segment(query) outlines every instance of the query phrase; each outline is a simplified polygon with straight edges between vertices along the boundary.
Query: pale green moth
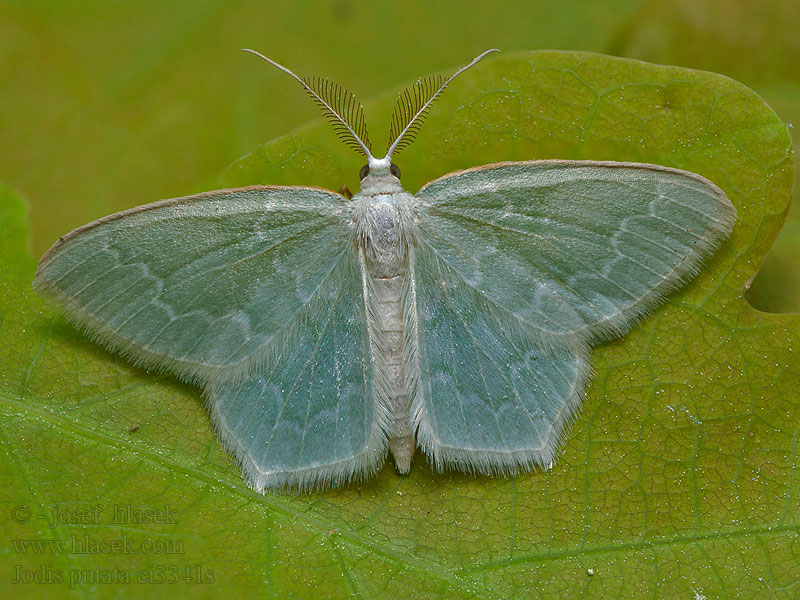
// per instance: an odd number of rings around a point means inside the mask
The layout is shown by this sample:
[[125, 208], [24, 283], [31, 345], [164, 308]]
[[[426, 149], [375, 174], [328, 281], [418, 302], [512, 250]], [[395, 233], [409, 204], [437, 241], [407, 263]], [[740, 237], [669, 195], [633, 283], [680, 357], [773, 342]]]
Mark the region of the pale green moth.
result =
[[303, 79], [264, 56], [250, 50], [299, 81], [321, 107], [342, 139], [366, 156], [360, 192], [351, 198], [320, 188], [261, 186], [222, 190], [157, 202], [103, 218], [62, 236], [41, 259], [33, 286], [60, 301], [73, 322], [92, 338], [144, 368], [168, 372], [203, 388], [218, 435], [240, 462], [247, 481], [257, 490], [335, 486], [374, 475], [391, 451], [398, 472], [408, 473], [417, 443], [436, 469], [455, 468], [477, 473], [512, 474], [550, 464], [585, 395], [591, 345], [622, 335], [670, 293], [691, 278], [732, 228], [737, 214], [721, 189], [695, 173], [649, 164], [554, 160], [491, 164], [446, 175], [413, 194], [403, 191], [392, 157], [412, 140], [431, 104], [454, 77], [476, 64], [486, 52], [448, 78], [423, 79], [401, 95], [394, 113], [386, 157], [372, 156], [362, 109], [355, 96], [325, 79]]

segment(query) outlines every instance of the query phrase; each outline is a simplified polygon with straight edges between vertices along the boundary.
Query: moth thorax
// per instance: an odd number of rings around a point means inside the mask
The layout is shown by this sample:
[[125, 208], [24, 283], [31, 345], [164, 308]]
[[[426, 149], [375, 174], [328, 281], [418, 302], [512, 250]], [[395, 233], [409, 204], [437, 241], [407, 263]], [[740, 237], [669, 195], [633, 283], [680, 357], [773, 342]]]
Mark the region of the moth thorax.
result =
[[365, 230], [365, 250], [369, 268], [373, 275], [381, 277], [391, 277], [405, 272], [405, 258], [407, 250], [401, 213], [392, 194], [374, 196], [370, 197]]

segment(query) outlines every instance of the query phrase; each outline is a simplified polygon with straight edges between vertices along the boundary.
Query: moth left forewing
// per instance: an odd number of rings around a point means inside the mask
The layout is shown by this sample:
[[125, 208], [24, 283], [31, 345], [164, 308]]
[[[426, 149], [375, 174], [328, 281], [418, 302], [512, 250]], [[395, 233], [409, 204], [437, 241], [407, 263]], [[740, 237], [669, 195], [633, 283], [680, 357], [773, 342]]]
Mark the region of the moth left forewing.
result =
[[647, 164], [588, 161], [531, 161], [494, 164], [449, 174], [424, 186], [415, 197], [420, 204], [420, 233], [440, 259], [489, 302], [504, 308], [537, 331], [537, 342], [545, 348], [577, 347], [581, 343], [595, 343], [623, 334], [639, 318], [648, 313], [669, 293], [690, 279], [731, 230], [737, 213], [723, 192], [711, 182], [694, 173]]
[[106, 217], [64, 236], [41, 260], [33, 286], [61, 302], [71, 320], [92, 338], [143, 367], [172, 373], [189, 382], [202, 384], [234, 376], [244, 378], [253, 369], [274, 357], [284, 340], [289, 338], [297, 315], [318, 300], [320, 285], [332, 277], [332, 270], [349, 245], [341, 225], [345, 215], [341, 195], [317, 188], [256, 186], [207, 193], [155, 203]]

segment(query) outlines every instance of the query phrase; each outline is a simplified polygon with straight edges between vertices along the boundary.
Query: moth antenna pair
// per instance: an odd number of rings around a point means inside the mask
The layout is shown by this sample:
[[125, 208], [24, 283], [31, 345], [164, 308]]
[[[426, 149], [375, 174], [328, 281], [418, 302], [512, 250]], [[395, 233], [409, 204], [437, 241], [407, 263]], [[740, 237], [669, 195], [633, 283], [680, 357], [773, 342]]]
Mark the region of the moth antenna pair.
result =
[[[374, 160], [365, 120], [363, 106], [358, 100], [356, 95], [329, 79], [320, 77], [301, 77], [277, 62], [252, 49], [242, 50], [254, 54], [298, 81], [320, 107], [336, 133], [345, 144], [354, 149], [361, 152], [370, 160]], [[447, 78], [440, 75], [418, 79], [413, 86], [400, 93], [392, 115], [385, 160], [390, 160], [393, 155], [406, 147], [414, 140], [424, 121], [430, 106], [453, 79], [476, 64], [488, 54], [500, 50], [490, 49], [481, 54]]]

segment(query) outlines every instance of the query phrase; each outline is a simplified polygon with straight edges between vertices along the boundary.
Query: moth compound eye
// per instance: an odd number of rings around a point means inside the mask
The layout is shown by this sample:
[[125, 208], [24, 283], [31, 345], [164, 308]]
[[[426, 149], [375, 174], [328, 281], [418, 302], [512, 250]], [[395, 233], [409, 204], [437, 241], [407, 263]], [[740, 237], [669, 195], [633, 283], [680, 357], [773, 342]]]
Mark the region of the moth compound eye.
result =
[[370, 165], [366, 164], [360, 169], [359, 176], [360, 180], [362, 180], [366, 178], [369, 173], [369, 166]]
[[399, 168], [396, 164], [392, 163], [391, 162], [390, 169], [390, 174], [399, 179], [400, 179], [401, 175], [401, 172]]

